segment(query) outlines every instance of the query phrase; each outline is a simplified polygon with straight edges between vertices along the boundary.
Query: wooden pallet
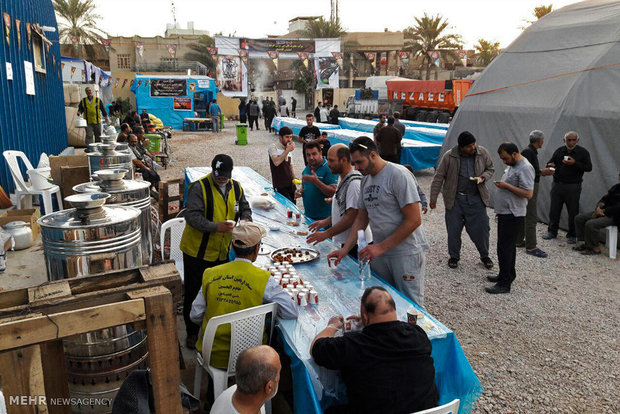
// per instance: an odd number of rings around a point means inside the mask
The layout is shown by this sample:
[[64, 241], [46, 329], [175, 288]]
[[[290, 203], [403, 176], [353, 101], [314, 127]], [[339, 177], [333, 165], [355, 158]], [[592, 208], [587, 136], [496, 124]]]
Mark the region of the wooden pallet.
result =
[[[162, 223], [172, 218], [174, 218], [183, 207], [184, 185], [184, 179], [172, 179], [168, 180], [160, 181], [159, 186], [159, 210], [160, 220]], [[170, 187], [175, 185], [178, 186], [178, 195], [170, 196], [169, 193]], [[178, 209], [175, 208], [171, 209], [170, 202], [178, 202]]]
[[[155, 406], [155, 411], [159, 413], [182, 413], [179, 386], [180, 380], [179, 357], [176, 321], [176, 304], [181, 300], [181, 280], [173, 263], [166, 263], [161, 265], [51, 282], [35, 287], [0, 292], [0, 387], [7, 403], [8, 413], [57, 413], [68, 414], [73, 411], [70, 405], [47, 405], [52, 398], [70, 398], [62, 339], [75, 335], [119, 325], [131, 323], [138, 329], [146, 329]], [[25, 398], [32, 398], [24, 404], [10, 404], [12, 397]]]

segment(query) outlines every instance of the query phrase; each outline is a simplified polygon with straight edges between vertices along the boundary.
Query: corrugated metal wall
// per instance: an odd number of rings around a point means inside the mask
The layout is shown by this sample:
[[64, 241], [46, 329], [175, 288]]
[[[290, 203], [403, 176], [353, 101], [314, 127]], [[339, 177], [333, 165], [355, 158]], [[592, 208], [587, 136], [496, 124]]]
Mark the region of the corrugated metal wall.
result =
[[[58, 75], [61, 63], [58, 39], [58, 32], [45, 32], [47, 38], [53, 42], [47, 54], [44, 50], [47, 64], [46, 73], [34, 72], [35, 95], [26, 95], [26, 87], [24, 61], [34, 62], [33, 47], [28, 47], [26, 24], [31, 23], [58, 28], [51, 0], [0, 0], [1, 45], [0, 50], [0, 152], [7, 150], [19, 150], [24, 152], [35, 167], [42, 152], [52, 155], [57, 154], [67, 146], [67, 139], [62, 82]], [[13, 181], [4, 157], [0, 157], [0, 183], [7, 193], [14, 191]], [[9, 36], [10, 44], [6, 41], [6, 30], [4, 20], [4, 12], [10, 15], [11, 24]], [[13, 80], [7, 80], [6, 61], [12, 64]], [[21, 21], [20, 27], [21, 47], [18, 41], [16, 19]]]

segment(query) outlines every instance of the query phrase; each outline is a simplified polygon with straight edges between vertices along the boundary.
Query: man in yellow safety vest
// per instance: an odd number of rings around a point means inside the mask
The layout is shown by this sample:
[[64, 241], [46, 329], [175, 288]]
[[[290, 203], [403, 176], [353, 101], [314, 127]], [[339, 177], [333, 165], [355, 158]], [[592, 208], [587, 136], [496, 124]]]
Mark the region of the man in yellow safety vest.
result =
[[187, 332], [186, 344], [189, 349], [193, 349], [197, 340], [197, 335], [200, 327], [194, 324], [189, 317], [192, 303], [199, 291], [201, 286], [203, 274], [206, 269], [229, 262], [229, 252], [233, 228], [239, 220], [251, 220], [251, 209], [245, 197], [244, 192], [239, 182], [231, 179], [233, 161], [230, 156], [223, 154], [217, 154], [212, 161], [212, 172], [204, 177], [191, 184], [188, 189], [187, 206], [185, 213], [186, 225], [181, 239], [180, 248], [183, 253], [184, 273], [184, 301], [183, 314]]
[[92, 89], [88, 86], [85, 90], [87, 96], [81, 100], [78, 109], [78, 115], [83, 115], [87, 122], [86, 135], [86, 146], [91, 143], [96, 142], [100, 142], [101, 130], [101, 114], [109, 124], [109, 118], [102, 102], [98, 97], [94, 97]]

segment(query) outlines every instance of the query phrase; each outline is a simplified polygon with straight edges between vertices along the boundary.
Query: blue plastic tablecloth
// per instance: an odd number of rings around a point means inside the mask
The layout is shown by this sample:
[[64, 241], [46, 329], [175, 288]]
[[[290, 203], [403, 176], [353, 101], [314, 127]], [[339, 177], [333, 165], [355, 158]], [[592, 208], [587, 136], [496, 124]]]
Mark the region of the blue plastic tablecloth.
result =
[[[401, 119], [400, 121], [405, 125], [407, 126], [414, 127], [421, 127], [434, 129], [447, 130], [448, 129], [450, 124], [442, 123], [432, 123], [416, 121], [406, 120]], [[372, 120], [375, 122], [379, 122], [377, 118], [376, 118]]]
[[[326, 327], [330, 317], [336, 314], [350, 315], [359, 312], [360, 299], [365, 287], [377, 285], [385, 287], [394, 298], [400, 320], [406, 320], [406, 310], [416, 305], [374, 274], [365, 283], [358, 279], [357, 262], [347, 256], [335, 270], [329, 267], [325, 259], [328, 253], [339, 248], [328, 239], [316, 246], [308, 246], [305, 242], [305, 237], [295, 233], [307, 231], [308, 218], [299, 228], [285, 225], [287, 209], [299, 211], [297, 207], [279, 193], [274, 193], [270, 182], [248, 167], [235, 167], [231, 176], [241, 183], [249, 202], [265, 193], [276, 202], [272, 210], [253, 209], [253, 220], [269, 229], [269, 233], [263, 241], [263, 246], [269, 249], [300, 246], [316, 248], [320, 253], [319, 259], [309, 263], [294, 265], [304, 281], [312, 283], [319, 295], [319, 304], [301, 307], [298, 320], [278, 320], [277, 327], [283, 340], [285, 351], [290, 358], [293, 380], [295, 413], [319, 413], [337, 401], [342, 402], [346, 401], [346, 389], [339, 377], [339, 372], [318, 367], [310, 356], [309, 347], [316, 334]], [[461, 400], [460, 413], [470, 412], [474, 402], [482, 392], [482, 387], [453, 332], [427, 313], [418, 308], [426, 315], [418, 323], [427, 333], [433, 347], [432, 354], [436, 372], [435, 379], [440, 395], [439, 403], [444, 404], [456, 398]], [[188, 167], [185, 171], [185, 186], [210, 172], [208, 167]], [[259, 256], [256, 263], [260, 265], [270, 263], [268, 256]]]
[[[442, 145], [447, 131], [446, 129], [433, 127], [423, 126], [418, 125], [414, 126], [409, 125], [410, 121], [402, 121], [405, 125], [405, 134], [403, 138], [426, 142]], [[349, 129], [371, 133], [372, 133], [378, 121], [372, 120], [348, 118], [339, 118], [339, 125], [344, 129]], [[442, 124], [427, 124], [430, 125], [444, 125]]]
[[[419, 170], [436, 167], [441, 149], [441, 145], [409, 139], [402, 139], [401, 164], [410, 164], [415, 170]], [[367, 136], [372, 137], [372, 133], [347, 129], [341, 129], [337, 130], [332, 130], [328, 131], [328, 138], [332, 144], [339, 142], [347, 145], [359, 136]]]
[[[272, 122], [272, 127], [278, 132], [282, 126], [287, 126], [292, 129], [295, 135], [299, 135], [300, 130], [307, 125], [305, 119], [301, 119], [286, 117], [275, 117]], [[329, 124], [325, 123], [315, 122], [313, 125], [318, 127], [320, 131], [327, 130], [332, 130], [342, 128], [338, 125]]]

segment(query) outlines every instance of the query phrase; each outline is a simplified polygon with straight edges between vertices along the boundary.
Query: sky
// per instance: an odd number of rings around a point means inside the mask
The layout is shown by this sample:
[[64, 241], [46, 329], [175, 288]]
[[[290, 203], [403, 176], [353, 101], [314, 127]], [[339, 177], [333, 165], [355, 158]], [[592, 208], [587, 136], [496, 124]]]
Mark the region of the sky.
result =
[[[100, 27], [111, 36], [127, 36], [138, 35], [148, 37], [159, 35], [163, 36], [167, 23], [173, 23], [172, 2], [175, 6], [177, 22], [185, 29], [187, 21], [194, 21], [194, 29], [207, 30], [212, 34], [220, 32], [226, 35], [255, 38], [263, 38], [269, 35], [281, 35], [287, 33], [289, 19], [300, 16], [330, 16], [330, 0], [224, 0], [95, 0], [96, 12], [103, 17], [99, 21]], [[525, 20], [534, 20], [533, 11], [536, 6], [552, 4], [555, 10], [576, 1], [555, 0], [339, 0], [340, 19], [345, 30], [352, 32], [365, 31], [401, 30], [415, 23], [414, 17], [438, 14], [448, 19], [452, 32], [462, 36], [465, 48], [470, 49], [482, 38], [489, 41], [500, 42], [500, 47], [505, 48], [522, 32], [521, 27], [526, 26]]]

